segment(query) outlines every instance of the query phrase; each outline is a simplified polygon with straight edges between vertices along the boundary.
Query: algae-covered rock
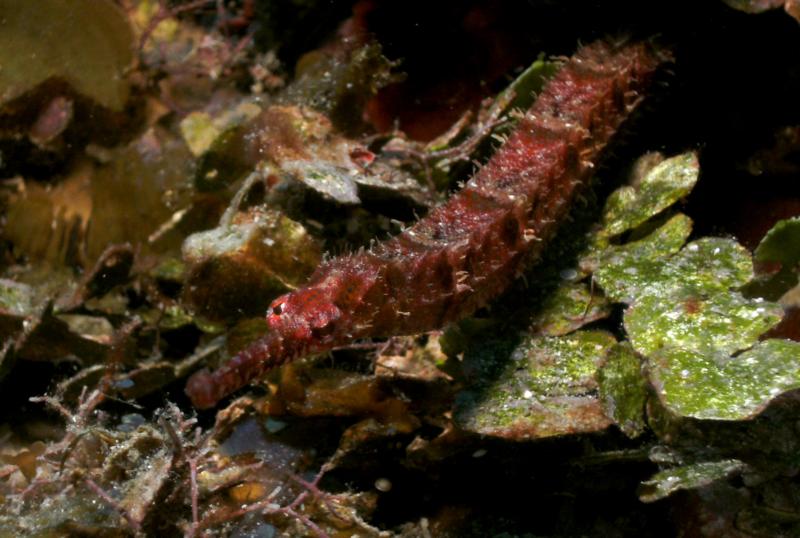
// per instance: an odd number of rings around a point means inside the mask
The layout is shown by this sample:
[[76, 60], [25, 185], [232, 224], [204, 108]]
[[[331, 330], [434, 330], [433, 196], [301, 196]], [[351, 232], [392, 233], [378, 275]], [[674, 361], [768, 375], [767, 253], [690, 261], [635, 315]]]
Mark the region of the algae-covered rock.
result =
[[184, 259], [189, 267], [187, 280], [184, 289], [184, 299], [201, 313], [213, 320], [263, 314], [271, 300], [278, 295], [303, 283], [320, 262], [322, 253], [319, 243], [306, 232], [302, 225], [273, 210], [254, 208], [248, 212], [237, 215], [232, 223], [189, 236], [183, 246]]
[[601, 431], [611, 424], [597, 395], [596, 374], [605, 354], [616, 342], [611, 334], [601, 331], [580, 331], [561, 337], [531, 337], [515, 348], [496, 380], [487, 386], [482, 386], [460, 393], [453, 418], [461, 428], [481, 434], [519, 440]]
[[281, 98], [286, 102], [309, 106], [331, 118], [338, 129], [348, 132], [356, 131], [363, 127], [362, 113], [367, 101], [376, 94], [379, 89], [391, 81], [391, 69], [394, 65], [384, 57], [379, 44], [372, 42], [359, 47], [331, 52], [319, 50], [309, 53], [301, 58], [296, 68], [296, 78]]

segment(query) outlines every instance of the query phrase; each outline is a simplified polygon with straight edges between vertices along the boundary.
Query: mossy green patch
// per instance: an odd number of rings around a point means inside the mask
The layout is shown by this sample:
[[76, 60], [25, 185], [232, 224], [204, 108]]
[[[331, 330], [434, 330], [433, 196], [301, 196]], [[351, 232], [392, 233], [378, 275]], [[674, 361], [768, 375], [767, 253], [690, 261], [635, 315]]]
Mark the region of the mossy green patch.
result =
[[526, 386], [537, 395], [546, 396], [579, 395], [597, 387], [594, 378], [599, 363], [607, 349], [617, 342], [611, 334], [603, 331], [583, 331], [573, 335], [557, 338], [536, 338], [525, 340], [512, 354], [511, 359], [518, 364], [526, 364], [528, 380]]
[[744, 285], [753, 277], [752, 259], [746, 249], [731, 239], [707, 237], [690, 243], [675, 255], [667, 258], [636, 258], [632, 256], [610, 256], [604, 259], [593, 276], [612, 300], [629, 303], [638, 297], [646, 295], [666, 298], [675, 292], [705, 294], [716, 292]]
[[611, 424], [596, 394], [597, 385], [595, 377], [606, 351], [617, 342], [611, 334], [603, 331], [579, 331], [563, 337], [532, 337], [527, 339], [512, 352], [508, 364], [493, 383], [459, 395], [454, 417], [459, 426], [468, 431], [512, 439], [530, 439], [603, 430]]
[[641, 296], [625, 313], [624, 325], [633, 346], [639, 353], [649, 356], [663, 347], [671, 346], [706, 354], [715, 352], [730, 353], [747, 348], [756, 343], [761, 335], [780, 321], [783, 311], [779, 305], [758, 299], [747, 299], [737, 292], [716, 293], [708, 296], [691, 291], [681, 290], [666, 296], [654, 295]]
[[543, 335], [552, 336], [558, 336], [570, 333], [589, 323], [608, 317], [611, 311], [608, 300], [603, 296], [593, 292], [585, 282], [564, 282], [545, 299], [540, 310], [532, 324], [533, 332]]
[[765, 408], [773, 398], [790, 390], [800, 388], [800, 343], [784, 340], [772, 339], [761, 342], [751, 349], [731, 358], [723, 353], [711, 354], [673, 347], [666, 347], [654, 353], [649, 362], [649, 377], [660, 399], [666, 408], [676, 415], [711, 420], [744, 420], [753, 417]]
[[620, 245], [615, 245], [604, 247], [595, 246], [580, 261], [581, 268], [587, 272], [595, 272], [599, 266], [610, 267], [622, 266], [638, 260], [663, 258], [678, 252], [688, 239], [692, 229], [692, 220], [684, 214], [678, 213], [639, 239]]

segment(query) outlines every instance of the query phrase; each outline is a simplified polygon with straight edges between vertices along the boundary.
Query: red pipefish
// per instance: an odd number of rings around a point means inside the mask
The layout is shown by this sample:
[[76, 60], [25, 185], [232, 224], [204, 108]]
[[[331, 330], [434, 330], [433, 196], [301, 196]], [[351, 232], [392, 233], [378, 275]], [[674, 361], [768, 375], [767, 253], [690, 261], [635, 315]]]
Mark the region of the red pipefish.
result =
[[640, 101], [657, 68], [670, 57], [650, 43], [616, 43], [601, 41], [582, 47], [548, 83], [507, 140], [461, 190], [410, 228], [369, 250], [332, 259], [318, 269], [305, 287], [275, 299], [266, 315], [270, 331], [214, 372], [198, 371], [189, 380], [185, 391], [197, 408], [208, 408], [271, 368], [305, 355], [326, 351], [359, 338], [412, 334], [436, 329], [469, 315], [503, 291], [539, 253], [567, 214], [577, 191], [589, 181], [594, 163], [616, 130]]

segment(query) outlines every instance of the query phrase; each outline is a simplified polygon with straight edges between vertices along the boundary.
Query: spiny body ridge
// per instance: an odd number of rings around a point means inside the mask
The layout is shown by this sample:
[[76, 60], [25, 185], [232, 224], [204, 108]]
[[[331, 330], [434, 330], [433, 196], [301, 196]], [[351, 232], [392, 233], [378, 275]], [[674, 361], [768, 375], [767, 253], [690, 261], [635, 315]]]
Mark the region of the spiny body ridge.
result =
[[266, 318], [271, 331], [213, 373], [198, 371], [187, 383], [187, 393], [196, 407], [206, 408], [274, 366], [303, 355], [328, 350], [356, 338], [414, 333], [435, 329], [470, 314], [504, 290], [522, 270], [528, 260], [536, 258], [590, 178], [594, 164], [616, 129], [639, 103], [657, 68], [670, 56], [649, 43], [620, 44], [601, 41], [581, 48], [545, 86], [532, 107], [522, 116], [510, 137], [459, 191], [423, 219], [394, 237], [357, 254], [328, 260], [315, 272], [307, 286], [274, 300]]

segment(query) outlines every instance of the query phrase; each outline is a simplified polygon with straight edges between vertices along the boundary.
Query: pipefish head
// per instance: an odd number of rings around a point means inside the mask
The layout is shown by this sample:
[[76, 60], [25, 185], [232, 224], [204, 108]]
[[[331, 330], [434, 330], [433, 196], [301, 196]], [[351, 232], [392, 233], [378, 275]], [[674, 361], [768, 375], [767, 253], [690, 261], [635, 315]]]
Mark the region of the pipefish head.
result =
[[313, 351], [327, 349], [338, 340], [340, 331], [342, 312], [333, 299], [335, 295], [331, 289], [316, 286], [300, 289], [277, 298], [271, 304], [266, 317], [270, 329], [283, 337], [285, 343], [297, 350]]

